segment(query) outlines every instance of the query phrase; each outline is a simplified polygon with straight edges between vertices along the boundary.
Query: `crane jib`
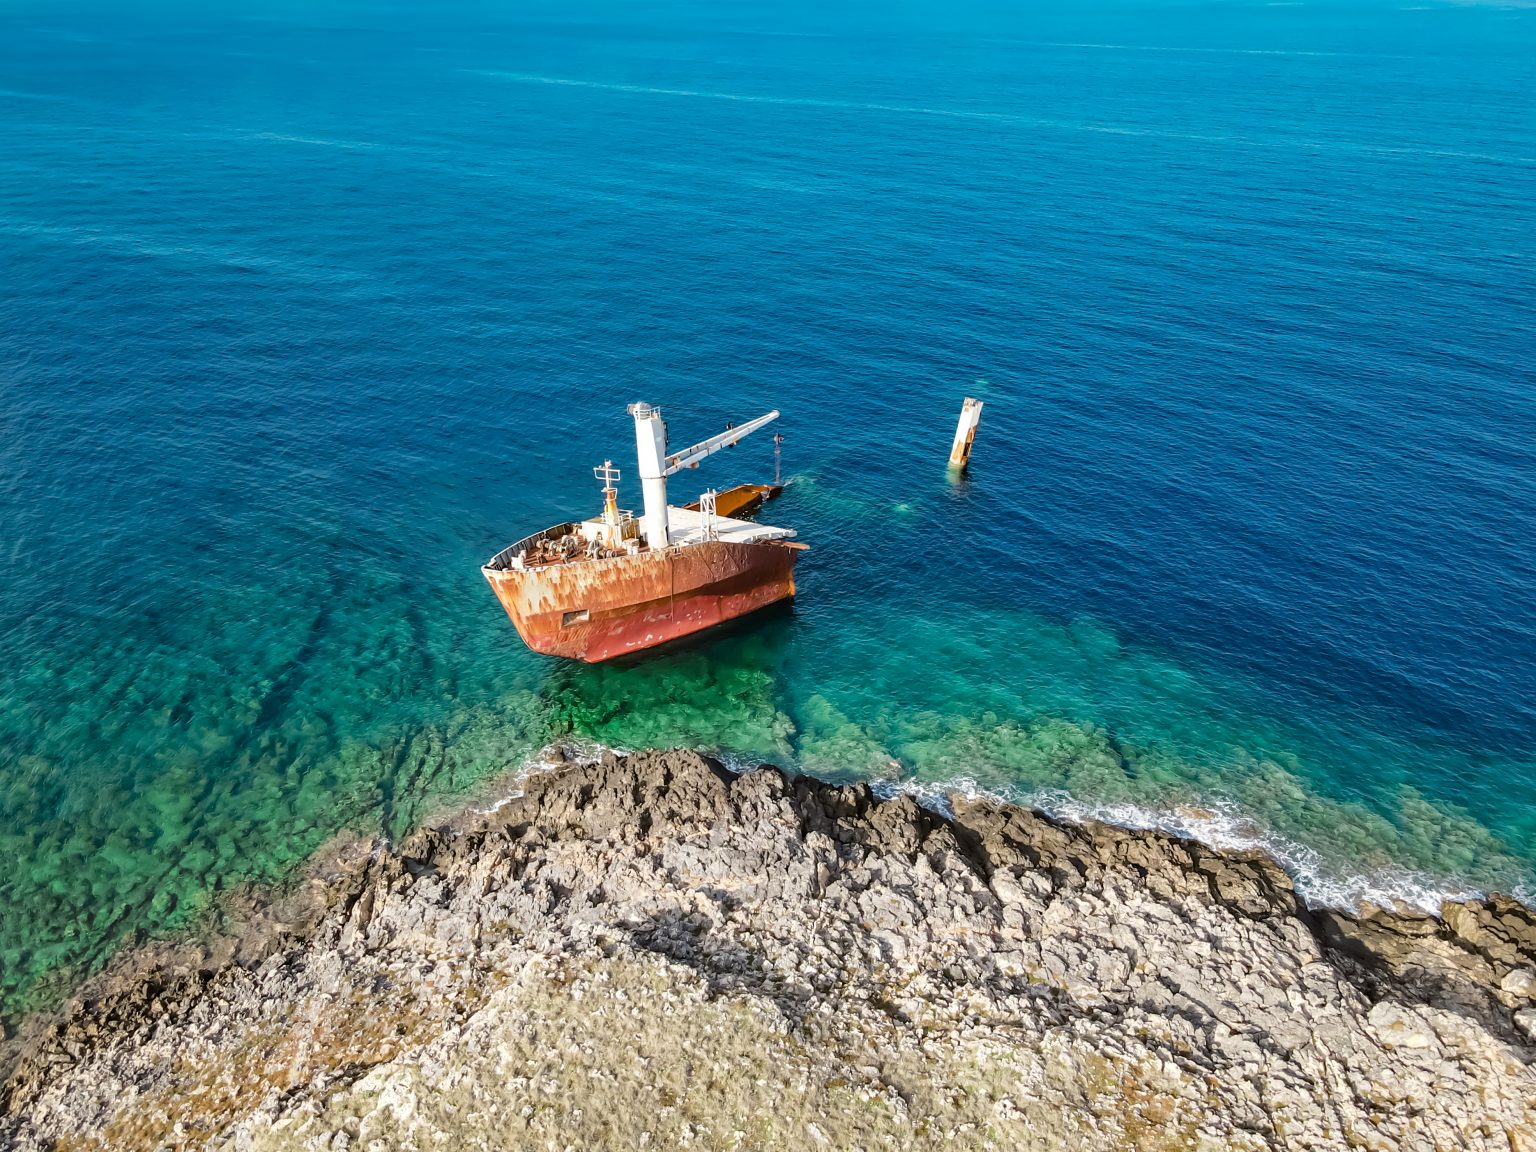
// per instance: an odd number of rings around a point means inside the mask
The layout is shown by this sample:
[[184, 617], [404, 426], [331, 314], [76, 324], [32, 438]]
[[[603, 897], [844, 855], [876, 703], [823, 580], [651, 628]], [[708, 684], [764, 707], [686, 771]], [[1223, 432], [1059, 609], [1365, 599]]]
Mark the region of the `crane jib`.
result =
[[749, 434], [778, 418], [779, 412], [775, 410], [737, 427], [732, 428], [682, 451], [670, 455], [666, 458], [664, 474], [671, 475], [685, 468], [693, 467], [701, 460], [726, 447], [732, 446]]

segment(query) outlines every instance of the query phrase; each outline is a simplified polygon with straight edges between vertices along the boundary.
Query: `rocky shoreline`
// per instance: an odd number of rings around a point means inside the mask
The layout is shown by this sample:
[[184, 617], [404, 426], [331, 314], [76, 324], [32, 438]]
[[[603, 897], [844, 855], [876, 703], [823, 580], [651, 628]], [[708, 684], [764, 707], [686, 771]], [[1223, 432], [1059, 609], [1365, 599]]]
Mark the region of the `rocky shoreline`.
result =
[[349, 839], [320, 854], [304, 881], [278, 900], [249, 899], [231, 936], [126, 955], [55, 1018], [37, 1018], [7, 1044], [0, 1095], [0, 1147], [23, 1149], [832, 1148], [1536, 1148], [1536, 915], [1502, 897], [1446, 904], [1439, 919], [1371, 908], [1356, 915], [1305, 908], [1284, 871], [1263, 854], [1223, 852], [1160, 833], [1064, 823], [1018, 806], [954, 797], [952, 820], [897, 798], [764, 769], [737, 776], [695, 753], [652, 751], [533, 776], [507, 804], [424, 829], [396, 847]]

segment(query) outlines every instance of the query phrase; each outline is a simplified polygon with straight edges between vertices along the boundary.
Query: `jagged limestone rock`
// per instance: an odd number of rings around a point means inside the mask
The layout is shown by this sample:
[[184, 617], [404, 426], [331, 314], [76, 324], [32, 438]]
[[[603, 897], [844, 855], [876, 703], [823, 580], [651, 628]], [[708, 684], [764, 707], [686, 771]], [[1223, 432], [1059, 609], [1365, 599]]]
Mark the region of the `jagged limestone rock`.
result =
[[1259, 853], [1225, 853], [1161, 834], [1059, 822], [1034, 811], [956, 796], [950, 820], [912, 802], [764, 770], [736, 776], [692, 752], [616, 755], [526, 780], [521, 797], [417, 832], [398, 847], [353, 840], [330, 845], [298, 888], [272, 903], [248, 896], [237, 935], [127, 955], [56, 1020], [36, 1019], [9, 1047], [0, 1146], [22, 1148], [781, 1148], [1508, 1148], [1536, 1145], [1536, 1058], [1525, 978], [1536, 964], [1532, 915], [1507, 899], [1453, 904], [1442, 920], [1368, 908], [1355, 915], [1305, 909], [1283, 870]]

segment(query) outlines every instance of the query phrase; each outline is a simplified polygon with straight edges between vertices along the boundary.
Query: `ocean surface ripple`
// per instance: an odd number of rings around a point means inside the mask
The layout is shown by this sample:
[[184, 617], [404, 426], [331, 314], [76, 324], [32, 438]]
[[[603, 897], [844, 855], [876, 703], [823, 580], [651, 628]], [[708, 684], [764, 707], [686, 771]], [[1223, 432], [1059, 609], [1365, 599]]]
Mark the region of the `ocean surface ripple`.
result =
[[[840, 5], [574, 5], [138, 4], [21, 0], [0, 10], [0, 388], [0, 850], [0, 1013], [47, 1002], [125, 941], [199, 926], [234, 886], [277, 881], [338, 829], [398, 834], [564, 740], [624, 747], [686, 744], [932, 795], [955, 783], [1053, 807], [1274, 848], [1318, 900], [1411, 900], [1481, 888], [1536, 893], [1536, 159], [1536, 10], [1475, 4], [1258, 6], [1139, 3]], [[770, 514], [809, 541], [797, 606], [652, 660], [595, 668], [550, 664], [525, 652], [477, 571], [508, 540], [598, 506], [590, 466], [613, 456], [636, 504], [625, 403], [662, 403], [680, 443], [775, 406], [784, 411], [786, 493]], [[971, 476], [951, 484], [942, 466], [961, 397], [987, 401]], [[706, 464], [699, 487], [771, 477], [773, 445], [760, 437]]]

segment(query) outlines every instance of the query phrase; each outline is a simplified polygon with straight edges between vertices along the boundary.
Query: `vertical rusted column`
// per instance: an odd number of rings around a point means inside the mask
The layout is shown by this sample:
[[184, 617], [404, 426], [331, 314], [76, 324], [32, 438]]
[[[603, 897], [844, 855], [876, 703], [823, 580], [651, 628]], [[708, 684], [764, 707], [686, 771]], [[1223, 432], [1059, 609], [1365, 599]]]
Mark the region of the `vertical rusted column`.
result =
[[965, 397], [949, 459], [949, 467], [954, 470], [961, 470], [967, 467], [971, 453], [984, 402], [971, 397]]

